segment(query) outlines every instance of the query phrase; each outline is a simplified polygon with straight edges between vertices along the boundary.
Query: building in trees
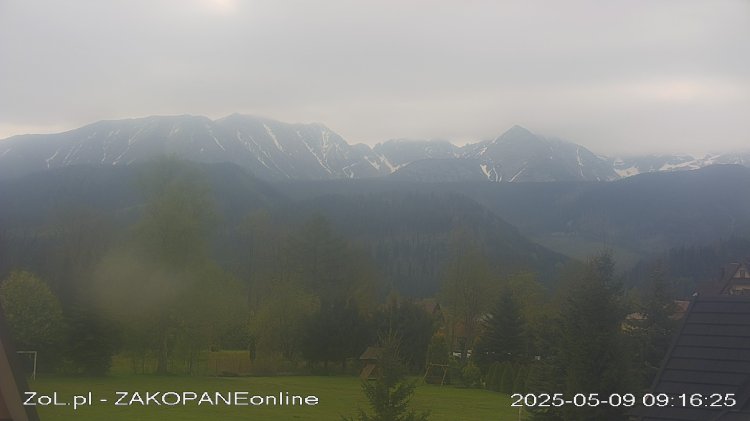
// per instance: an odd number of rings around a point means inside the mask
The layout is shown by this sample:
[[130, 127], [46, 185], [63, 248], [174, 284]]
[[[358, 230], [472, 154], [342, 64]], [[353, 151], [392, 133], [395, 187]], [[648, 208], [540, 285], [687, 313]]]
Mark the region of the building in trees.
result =
[[362, 389], [371, 408], [371, 415], [360, 408], [357, 416], [352, 418], [343, 417], [344, 421], [428, 421], [428, 413], [412, 411], [409, 407], [409, 402], [416, 387], [416, 381], [410, 381], [405, 378], [406, 368], [399, 356], [399, 348], [398, 339], [393, 335], [388, 336], [380, 338], [379, 350], [368, 349], [377, 359], [378, 364], [377, 375], [375, 381], [362, 381]]
[[[726, 421], [750, 419], [750, 265], [745, 262], [734, 262], [724, 266], [718, 280], [705, 285], [694, 295], [683, 320], [652, 385], [650, 391], [655, 394], [664, 393], [673, 398], [669, 406], [661, 407], [641, 408], [633, 412], [637, 421], [677, 420], [705, 420]], [[718, 405], [703, 404], [706, 396], [719, 396]]]
[[633, 365], [632, 374], [641, 387], [647, 387], [654, 377], [675, 333], [678, 323], [678, 307], [674, 299], [674, 293], [668, 281], [662, 263], [658, 263], [653, 266], [648, 282], [644, 286], [636, 305], [637, 312], [629, 314], [623, 326], [629, 337], [633, 346]]
[[453, 258], [444, 267], [443, 280], [439, 294], [440, 303], [445, 316], [449, 342], [452, 349], [460, 354], [462, 358], [469, 356], [472, 347], [479, 331], [482, 319], [491, 306], [495, 285], [488, 260], [476, 243], [465, 231], [457, 230], [452, 233]]
[[634, 410], [632, 414], [637, 421], [649, 421], [672, 420], [676, 421], [697, 420], [729, 421], [750, 419], [750, 295], [697, 295], [691, 304], [680, 328], [650, 390], [654, 394], [667, 394], [670, 398], [669, 405], [661, 407], [655, 406]]
[[375, 347], [369, 346], [362, 354], [359, 358], [363, 363], [363, 367], [360, 373], [360, 378], [363, 380], [377, 379], [378, 375], [378, 362], [383, 352], [383, 347]]
[[443, 323], [445, 320], [440, 304], [433, 298], [425, 298], [420, 300], [415, 301], [415, 305], [416, 305], [422, 309], [431, 316], [439, 323]]
[[704, 295], [735, 295], [750, 294], [750, 262], [735, 262], [727, 264], [723, 267], [717, 280], [705, 285], [698, 289], [698, 293]]

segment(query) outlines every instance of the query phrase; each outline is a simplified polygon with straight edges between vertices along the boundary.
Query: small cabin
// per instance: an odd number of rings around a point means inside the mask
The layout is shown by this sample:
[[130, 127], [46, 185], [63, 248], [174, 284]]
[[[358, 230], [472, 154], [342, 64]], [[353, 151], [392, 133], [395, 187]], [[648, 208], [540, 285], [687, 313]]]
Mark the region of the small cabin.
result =
[[371, 380], [376, 379], [379, 375], [379, 361], [383, 352], [383, 348], [377, 347], [368, 347], [359, 358], [363, 363], [363, 367], [359, 377], [364, 380]]

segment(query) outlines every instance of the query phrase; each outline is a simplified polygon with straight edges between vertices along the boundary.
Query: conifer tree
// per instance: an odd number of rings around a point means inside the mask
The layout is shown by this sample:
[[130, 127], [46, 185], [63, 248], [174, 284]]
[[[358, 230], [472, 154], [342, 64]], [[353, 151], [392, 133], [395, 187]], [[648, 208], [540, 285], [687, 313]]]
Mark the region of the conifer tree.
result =
[[[480, 325], [480, 316], [488, 311], [493, 291], [492, 278], [488, 261], [479, 246], [469, 233], [461, 229], [455, 229], [452, 234], [452, 252], [454, 256], [446, 266], [439, 296], [445, 312], [449, 335], [449, 341], [451, 348], [457, 345], [460, 349], [462, 360], [467, 357], [469, 348], [475, 341]], [[459, 338], [456, 334], [461, 325], [463, 338]]]
[[512, 364], [508, 362], [504, 362], [505, 368], [502, 373], [500, 380], [500, 384], [499, 391], [503, 393], [512, 393], [513, 385], [516, 375], [516, 371]]
[[632, 335], [638, 344], [637, 358], [642, 363], [642, 374], [641, 385], [646, 387], [656, 373], [663, 358], [670, 344], [678, 323], [672, 317], [677, 310], [670, 287], [668, 283], [663, 265], [659, 262], [654, 265], [648, 283], [644, 289], [643, 294], [638, 307], [642, 317], [629, 323]]
[[528, 369], [524, 366], [520, 366], [517, 371], [517, 373], [513, 384], [512, 393], [526, 393], [526, 378], [528, 375]]
[[519, 360], [525, 347], [523, 335], [523, 320], [518, 303], [509, 289], [504, 289], [494, 306], [492, 312], [488, 314], [483, 324], [483, 333], [478, 342], [476, 355], [479, 362], [486, 367], [492, 362], [515, 361]]
[[393, 335], [389, 335], [381, 339], [382, 352], [378, 361], [380, 374], [375, 382], [363, 381], [362, 386], [363, 391], [372, 409], [372, 415], [360, 409], [357, 418], [343, 418], [344, 421], [424, 421], [428, 420], [428, 412], [416, 412], [409, 409], [408, 405], [416, 387], [416, 383], [405, 380], [406, 369], [399, 356], [398, 345], [398, 339]]
[[[609, 253], [604, 253], [591, 259], [581, 276], [570, 286], [561, 310], [560, 321], [560, 362], [564, 372], [564, 394], [571, 396], [578, 393], [597, 393], [604, 397], [614, 393], [623, 393], [627, 391], [628, 368], [624, 347], [622, 328], [624, 313], [620, 298], [620, 289], [613, 279], [614, 263]], [[564, 419], [599, 420], [617, 420], [622, 409], [607, 406], [589, 407], [564, 406], [563, 409]]]
[[495, 362], [491, 364], [486, 377], [485, 386], [488, 390], [499, 391], [499, 378], [501, 366], [500, 362]]

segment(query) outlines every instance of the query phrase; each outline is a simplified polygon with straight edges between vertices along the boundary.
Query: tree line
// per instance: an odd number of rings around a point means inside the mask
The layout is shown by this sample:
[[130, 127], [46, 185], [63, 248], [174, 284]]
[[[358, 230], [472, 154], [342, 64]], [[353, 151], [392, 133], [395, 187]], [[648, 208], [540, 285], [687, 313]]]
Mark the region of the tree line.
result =
[[[502, 277], [469, 229], [454, 229], [449, 260], [439, 268], [443, 281], [437, 297], [441, 310], [437, 316], [381, 281], [370, 251], [339, 234], [323, 216], [313, 216], [299, 226], [280, 225], [272, 212], [261, 210], [249, 213], [240, 224], [225, 226], [198, 169], [169, 159], [154, 165], [139, 180], [145, 201], [136, 209], [125, 209], [134, 221], [127, 230], [117, 231], [107, 221], [110, 216], [84, 210], [70, 212], [51, 228], [62, 239], [44, 279], [31, 273], [34, 265], [11, 272], [0, 285], [0, 297], [19, 347], [39, 350], [43, 370], [105, 375], [115, 354], [127, 356], [135, 372], [198, 373], [198, 361], [207, 349], [248, 349], [258, 365], [267, 365], [272, 372], [283, 367], [323, 372], [347, 369], [347, 363], [386, 332], [399, 340], [399, 355], [409, 372], [422, 374], [429, 363], [450, 367], [452, 381], [505, 392], [598, 393], [631, 391], [647, 386], [665, 351], [674, 328], [672, 298], [664, 270], [654, 269], [640, 291], [624, 291], [614, 272], [614, 262], [608, 253], [562, 267], [554, 289], [543, 287], [529, 271]], [[234, 229], [243, 258], [229, 267], [219, 264], [213, 252], [216, 231]], [[617, 419], [604, 408], [568, 408], [534, 412], [535, 419]]]

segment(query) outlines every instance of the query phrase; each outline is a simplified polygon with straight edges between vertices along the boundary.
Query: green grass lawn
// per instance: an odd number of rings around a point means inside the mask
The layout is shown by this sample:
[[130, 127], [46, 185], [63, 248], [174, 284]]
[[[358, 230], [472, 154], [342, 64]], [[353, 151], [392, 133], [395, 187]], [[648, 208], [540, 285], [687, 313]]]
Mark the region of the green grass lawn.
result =
[[[362, 393], [359, 379], [354, 377], [239, 377], [233, 378], [131, 375], [120, 375], [103, 378], [49, 377], [30, 382], [30, 388], [42, 394], [57, 392], [60, 402], [72, 401], [72, 395], [82, 395], [93, 392], [94, 402], [91, 406], [80, 407], [75, 412], [71, 406], [41, 406], [37, 408], [42, 421], [73, 420], [79, 421], [162, 420], [338, 420], [343, 416], [355, 415], [357, 407], [369, 409]], [[420, 384], [412, 400], [412, 407], [416, 410], [430, 410], [432, 421], [489, 420], [513, 421], [518, 419], [518, 409], [510, 407], [510, 398], [506, 395], [484, 390]], [[198, 406], [194, 403], [187, 406], [115, 406], [116, 391], [139, 392], [180, 392], [184, 391], [207, 392], [247, 391], [251, 395], [267, 395], [287, 391], [291, 394], [317, 396], [321, 402], [316, 406], [276, 407], [250, 406]], [[108, 403], [96, 402], [101, 398], [109, 399]]]

